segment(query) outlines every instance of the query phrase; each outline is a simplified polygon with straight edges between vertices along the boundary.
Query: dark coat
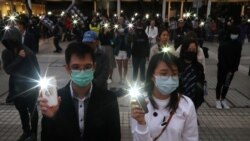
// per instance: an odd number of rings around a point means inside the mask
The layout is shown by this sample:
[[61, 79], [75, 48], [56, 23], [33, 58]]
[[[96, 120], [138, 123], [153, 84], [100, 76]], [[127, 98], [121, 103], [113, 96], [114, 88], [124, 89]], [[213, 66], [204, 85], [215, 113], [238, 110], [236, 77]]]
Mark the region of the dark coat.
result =
[[63, 88], [58, 91], [58, 95], [61, 97], [61, 101], [60, 105], [59, 110], [56, 115], [53, 119], [48, 119], [50, 118], [43, 117], [42, 122], [42, 128], [41, 141], [121, 141], [120, 126], [119, 113], [118, 104], [117, 100], [115, 96], [112, 92], [98, 88], [94, 84], [91, 94], [90, 98], [85, 117], [84, 126], [84, 132], [82, 137], [80, 133], [77, 114], [74, 105], [70, 91], [70, 84]]
[[[180, 67], [181, 65], [180, 72], [180, 87], [181, 93], [182, 93], [190, 98], [193, 102], [196, 109], [204, 102], [204, 85], [205, 77], [203, 65], [196, 61], [191, 64], [192, 70], [195, 72], [189, 72], [185, 71], [187, 67], [190, 67], [190, 64], [187, 63], [183, 60], [179, 61], [181, 62]], [[190, 90], [185, 90], [184, 85], [189, 86], [192, 84], [194, 84], [195, 86], [194, 92], [193, 90], [190, 94], [191, 95], [186, 95], [185, 91], [186, 92], [190, 92]], [[184, 79], [191, 79], [194, 77], [194, 73], [196, 75], [196, 79], [194, 79], [191, 83], [191, 84], [185, 84]], [[190, 70], [189, 68], [188, 70]]]
[[223, 70], [228, 71], [233, 73], [238, 70], [238, 67], [240, 62], [242, 46], [241, 42], [238, 40], [233, 40], [229, 39], [225, 41], [220, 43], [218, 50], [218, 68]]
[[94, 74], [94, 78], [93, 82], [99, 87], [105, 89], [107, 89], [107, 82], [109, 75], [109, 61], [110, 61], [108, 57], [104, 52], [105, 51], [101, 50], [98, 46], [98, 48], [95, 54], [96, 64], [96, 66]]
[[[40, 78], [40, 71], [38, 62], [36, 57], [30, 49], [22, 45], [21, 38], [21, 33], [15, 28], [11, 28], [11, 29], [5, 32], [4, 35], [2, 42], [3, 44], [6, 48], [2, 53], [3, 67], [6, 73], [10, 75], [9, 80], [9, 94], [6, 100], [6, 103], [11, 102], [17, 98], [21, 97], [32, 96], [37, 96], [38, 94], [38, 89], [37, 87], [38, 83], [34, 80], [39, 80]], [[18, 53], [20, 50], [24, 50], [26, 54], [24, 58], [19, 56]]]
[[23, 45], [27, 46], [29, 49], [33, 51], [33, 53], [37, 53], [37, 47], [38, 49], [36, 41], [34, 34], [30, 33], [26, 31], [24, 38]]
[[149, 57], [149, 42], [148, 37], [144, 31], [145, 30], [136, 30], [136, 32], [134, 36], [133, 35], [132, 45], [133, 43], [131, 52], [133, 57], [140, 57], [144, 58]]

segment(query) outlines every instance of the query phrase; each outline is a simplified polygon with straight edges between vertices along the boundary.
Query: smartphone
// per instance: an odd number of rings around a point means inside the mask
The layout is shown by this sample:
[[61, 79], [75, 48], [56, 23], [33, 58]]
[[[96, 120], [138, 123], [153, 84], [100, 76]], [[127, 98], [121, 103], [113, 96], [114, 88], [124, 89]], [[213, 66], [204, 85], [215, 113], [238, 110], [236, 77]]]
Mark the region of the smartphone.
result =
[[142, 95], [138, 95], [136, 99], [139, 104], [139, 105], [142, 109], [144, 112], [144, 113], [148, 113], [147, 102], [145, 101], [145, 97]]

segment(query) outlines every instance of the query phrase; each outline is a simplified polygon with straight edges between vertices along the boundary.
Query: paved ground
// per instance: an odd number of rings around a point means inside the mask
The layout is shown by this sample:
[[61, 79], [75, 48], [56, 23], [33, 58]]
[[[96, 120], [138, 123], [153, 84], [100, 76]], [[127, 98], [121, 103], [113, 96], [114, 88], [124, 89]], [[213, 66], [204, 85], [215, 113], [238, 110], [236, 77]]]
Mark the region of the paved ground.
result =
[[[214, 105], [215, 101], [216, 72], [217, 68], [216, 66], [217, 62], [217, 53], [218, 43], [207, 43], [203, 46], [209, 47], [209, 52], [210, 58], [206, 60], [206, 78], [208, 82], [208, 87], [209, 93], [204, 103], [198, 112], [198, 117], [200, 124], [199, 129], [200, 141], [249, 141], [250, 135], [250, 76], [249, 78], [248, 73], [250, 58], [250, 43], [245, 44], [243, 48], [242, 55], [241, 64], [237, 73], [236, 73], [231, 85], [227, 98], [232, 108], [229, 110], [217, 110]], [[0, 69], [0, 141], [15, 141], [22, 132], [21, 129], [21, 125], [18, 114], [13, 105], [5, 105], [5, 99], [8, 92], [8, 76]], [[59, 88], [64, 86], [68, 82], [69, 78], [63, 69], [64, 61], [64, 54], [52, 54], [53, 49], [52, 40], [43, 40], [40, 44], [40, 53], [37, 55], [42, 72], [43, 75], [47, 68], [49, 76], [56, 76], [59, 83]], [[122, 141], [128, 141], [132, 140], [130, 131], [129, 120], [130, 116], [129, 109], [129, 97], [119, 98], [122, 133]], [[118, 72], [116, 68], [114, 71], [114, 81], [110, 87], [123, 87], [118, 84]], [[128, 78], [131, 78], [132, 67], [130, 62]], [[68, 43], [63, 42], [61, 47], [65, 48]], [[0, 53], [2, 50], [4, 46], [0, 45]]]

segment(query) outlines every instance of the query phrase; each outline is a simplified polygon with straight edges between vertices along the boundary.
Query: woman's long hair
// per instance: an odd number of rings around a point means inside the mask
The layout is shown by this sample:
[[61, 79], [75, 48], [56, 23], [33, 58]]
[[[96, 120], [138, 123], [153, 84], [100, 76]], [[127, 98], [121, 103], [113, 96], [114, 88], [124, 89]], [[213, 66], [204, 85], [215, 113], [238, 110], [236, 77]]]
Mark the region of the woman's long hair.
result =
[[[173, 65], [178, 67], [177, 68], [179, 69], [179, 62], [178, 58], [173, 55], [170, 53], [161, 53], [154, 55], [151, 59], [149, 63], [149, 65], [147, 71], [146, 78], [145, 91], [146, 91], [148, 96], [151, 103], [155, 109], [158, 109], [158, 106], [154, 100], [152, 95], [155, 85], [152, 79], [154, 74], [155, 70], [160, 62], [164, 62], [171, 70]], [[169, 108], [169, 110], [174, 111], [178, 108], [178, 103], [179, 99], [178, 92], [178, 90], [179, 92], [178, 87], [175, 91], [170, 94], [170, 101], [167, 105], [166, 108]]]

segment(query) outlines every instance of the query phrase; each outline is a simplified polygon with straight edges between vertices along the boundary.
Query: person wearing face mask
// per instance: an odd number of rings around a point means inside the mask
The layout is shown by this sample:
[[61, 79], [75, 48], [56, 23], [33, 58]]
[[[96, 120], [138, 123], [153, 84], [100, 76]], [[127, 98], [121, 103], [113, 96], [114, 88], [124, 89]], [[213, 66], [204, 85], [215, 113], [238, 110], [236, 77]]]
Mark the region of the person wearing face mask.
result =
[[180, 53], [181, 66], [180, 75], [180, 91], [185, 95], [189, 97], [193, 102], [196, 110], [199, 108], [204, 101], [204, 82], [205, 80], [204, 69], [201, 63], [199, 63], [197, 58], [198, 48], [198, 44], [196, 40], [194, 39], [188, 39], [183, 42], [182, 47]]
[[93, 50], [85, 44], [81, 43], [70, 43], [65, 52], [65, 57], [66, 63], [65, 68], [71, 79], [69, 83], [63, 88], [58, 91], [58, 105], [54, 106], [49, 106], [48, 102], [45, 98], [41, 97], [39, 99], [39, 106], [43, 115], [42, 124], [41, 141], [58, 141], [56, 140], [65, 141], [120, 141], [121, 137], [120, 128], [120, 124], [119, 111], [117, 99], [113, 93], [107, 90], [101, 88], [95, 85], [93, 81], [95, 68], [95, 56]]
[[198, 141], [198, 131], [197, 118], [195, 108], [191, 100], [187, 97], [178, 93], [179, 81], [178, 75], [179, 73], [179, 60], [175, 56], [170, 53], [160, 53], [155, 55], [154, 55], [150, 61], [147, 72], [146, 79], [145, 90], [147, 93], [149, 100], [148, 105], [147, 103], [148, 112], [146, 113], [140, 108], [137, 106], [133, 106], [131, 112], [131, 128], [133, 136], [133, 141], [187, 141]]
[[231, 82], [233, 78], [234, 74], [238, 69], [239, 64], [240, 62], [242, 46], [242, 45], [239, 39], [238, 41], [239, 34], [240, 32], [238, 27], [234, 26], [229, 30], [229, 34], [227, 35], [227, 39], [219, 44], [218, 53], [218, 62], [217, 66], [218, 68], [217, 73], [217, 77], [216, 96], [216, 108], [219, 109], [228, 109], [230, 108], [226, 100], [226, 95], [228, 91]]

